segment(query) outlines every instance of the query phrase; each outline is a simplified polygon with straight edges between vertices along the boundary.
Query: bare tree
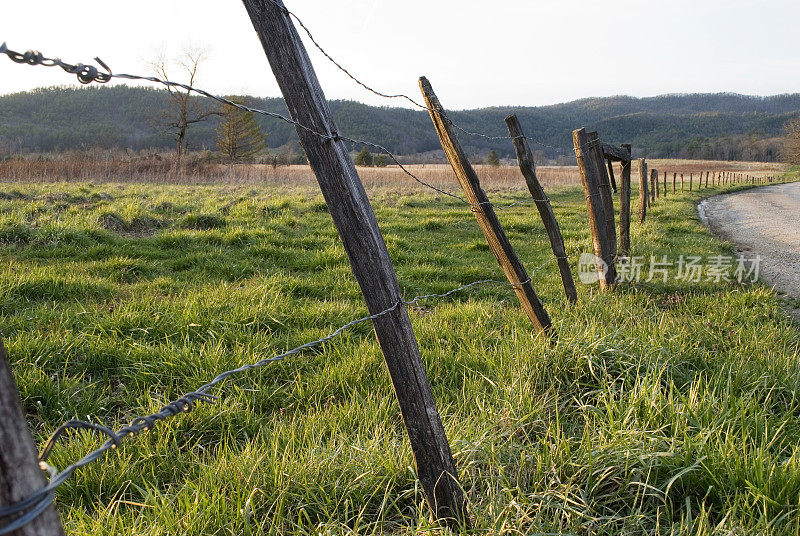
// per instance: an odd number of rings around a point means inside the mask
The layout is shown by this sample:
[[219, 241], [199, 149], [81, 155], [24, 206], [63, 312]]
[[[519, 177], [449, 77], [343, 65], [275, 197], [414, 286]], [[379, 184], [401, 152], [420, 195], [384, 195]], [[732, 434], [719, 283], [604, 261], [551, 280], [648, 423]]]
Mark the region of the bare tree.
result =
[[785, 126], [786, 138], [785, 136], [782, 154], [784, 160], [789, 163], [794, 164], [800, 164], [800, 117], [797, 117], [787, 122]]
[[[161, 131], [172, 135], [176, 143], [176, 167], [180, 167], [183, 155], [186, 149], [186, 142], [187, 132], [191, 126], [208, 120], [211, 116], [218, 115], [217, 111], [203, 100], [192, 95], [192, 91], [174, 87], [167, 87], [170, 97], [170, 104], [157, 121], [158, 127]], [[173, 62], [169, 61], [162, 51], [151, 64], [151, 68], [160, 78], [169, 80], [170, 68], [174, 65], [184, 79], [180, 81], [190, 86], [194, 86], [200, 65], [207, 59], [207, 52], [202, 48], [186, 46], [179, 57]]]

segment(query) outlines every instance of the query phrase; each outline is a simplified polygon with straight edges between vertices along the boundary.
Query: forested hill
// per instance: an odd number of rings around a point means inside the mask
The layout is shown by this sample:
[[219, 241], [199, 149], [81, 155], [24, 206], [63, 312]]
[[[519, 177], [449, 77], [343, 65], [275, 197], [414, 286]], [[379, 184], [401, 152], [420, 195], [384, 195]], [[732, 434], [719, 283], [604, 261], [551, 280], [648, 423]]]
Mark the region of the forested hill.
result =
[[[776, 159], [777, 138], [788, 119], [800, 114], [800, 94], [758, 97], [729, 94], [688, 94], [642, 98], [624, 97], [592, 98], [544, 107], [495, 107], [449, 113], [451, 119], [465, 129], [495, 136], [506, 136], [504, 117], [512, 112], [517, 114], [527, 135], [541, 142], [532, 147], [551, 158], [571, 155], [571, 131], [582, 126], [599, 132], [602, 139], [610, 143], [632, 143], [637, 154], [650, 157], [679, 157], [766, 160]], [[0, 96], [0, 150], [43, 152], [94, 148], [167, 149], [173, 146], [170, 136], [159, 131], [164, 113], [170, 106], [167, 91], [121, 86], [73, 89], [51, 88]], [[372, 141], [402, 155], [434, 152], [440, 148], [426, 111], [370, 106], [351, 101], [332, 101], [330, 105], [341, 132], [350, 137]], [[276, 148], [296, 140], [293, 127], [276, 119], [260, 118], [269, 147]], [[471, 153], [481, 155], [494, 148], [501, 156], [510, 156], [514, 150], [508, 140], [491, 140], [461, 133], [461, 141]], [[214, 148], [216, 124], [213, 120], [191, 128], [188, 143], [192, 149]], [[247, 104], [283, 114], [287, 112], [281, 99], [247, 98]], [[206, 101], [198, 99], [197, 106], [207, 106]]]

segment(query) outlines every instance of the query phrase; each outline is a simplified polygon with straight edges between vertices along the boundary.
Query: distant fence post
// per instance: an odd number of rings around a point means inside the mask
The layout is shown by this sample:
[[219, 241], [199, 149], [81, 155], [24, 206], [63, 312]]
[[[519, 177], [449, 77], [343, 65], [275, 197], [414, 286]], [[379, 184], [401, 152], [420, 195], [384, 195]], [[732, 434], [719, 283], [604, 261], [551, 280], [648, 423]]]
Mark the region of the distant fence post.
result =
[[[17, 387], [9, 365], [5, 349], [0, 339], [0, 508], [19, 502], [31, 494], [45, 487], [47, 483], [37, 461], [37, 453], [19, 399]], [[51, 503], [38, 517], [9, 534], [15, 536], [63, 536], [63, 529], [56, 508]], [[0, 529], [9, 525], [15, 518], [0, 519]], [[31, 510], [35, 505], [22, 511], [22, 515]]]
[[667, 173], [668, 172], [664, 171], [663, 184], [663, 195], [666, 199], [667, 195]]
[[296, 130], [311, 167], [315, 174], [365, 300], [370, 314], [384, 313], [371, 321], [387, 365], [416, 462], [419, 479], [427, 501], [437, 518], [451, 525], [469, 525], [465, 502], [450, 448], [421, 358], [420, 352], [389, 255], [375, 216], [346, 145], [339, 137], [323, 92], [299, 35], [282, 0], [242, 0], [274, 73], [292, 119], [298, 123]]
[[692, 191], [693, 179], [693, 173], [690, 173], [689, 188], [690, 193]]
[[644, 158], [640, 158], [638, 161], [639, 183], [639, 222], [641, 223], [645, 221], [648, 195], [647, 180], [647, 164]]
[[659, 188], [658, 173], [657, 169], [651, 169], [651, 176], [652, 180], [653, 190], [651, 194], [651, 202], [655, 202], [655, 201], [659, 196]]
[[546, 332], [553, 336], [551, 321], [539, 298], [525, 269], [506, 235], [490, 201], [481, 187], [478, 176], [469, 162], [466, 154], [456, 136], [454, 130], [429, 82], [425, 77], [420, 77], [419, 85], [441, 144], [469, 202], [490, 248], [516, 293], [523, 309], [537, 330]]
[[680, 174], [681, 182], [681, 192], [683, 192], [685, 187], [684, 188], [685, 183], [684, 174], [682, 173]]
[[673, 175], [672, 187], [673, 193], [674, 195], [676, 192], [676, 184], [677, 172], [674, 172]]
[[705, 176], [705, 188], [708, 188], [709, 175], [709, 171], [706, 171]]
[[[629, 256], [631, 251], [630, 236], [630, 213], [631, 191], [631, 159], [622, 161], [620, 200], [620, 232], [619, 254], [625, 256]], [[631, 144], [622, 144], [621, 147], [631, 154]]]
[[571, 270], [566, 253], [562, 234], [551, 205], [536, 175], [534, 157], [516, 115], [511, 114], [505, 118], [506, 124], [514, 145], [519, 167], [525, 179], [529, 190], [534, 200], [551, 243], [551, 248], [557, 261], [565, 294], [569, 302], [575, 302], [577, 298], [577, 293]]
[[589, 135], [584, 128], [573, 130], [573, 141], [578, 165], [585, 194], [594, 254], [602, 262], [595, 262], [601, 289], [606, 289], [612, 287], [616, 279], [616, 270], [614, 264], [616, 251], [611, 251], [607, 222], [601, 190], [601, 182], [604, 178], [604, 164], [597, 159], [594, 144], [599, 144], [599, 140]]

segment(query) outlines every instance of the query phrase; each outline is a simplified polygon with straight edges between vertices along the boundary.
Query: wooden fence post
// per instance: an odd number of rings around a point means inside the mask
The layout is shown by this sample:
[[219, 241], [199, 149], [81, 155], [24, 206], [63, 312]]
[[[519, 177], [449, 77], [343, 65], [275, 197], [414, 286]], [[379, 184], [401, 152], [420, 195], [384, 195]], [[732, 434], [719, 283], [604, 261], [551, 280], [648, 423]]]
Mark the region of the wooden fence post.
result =
[[705, 178], [705, 188], [708, 188], [709, 175], [709, 171], [706, 171]]
[[616, 256], [617, 250], [617, 242], [615, 218], [615, 214], [613, 204], [613, 196], [610, 184], [610, 180], [605, 163], [605, 159], [601, 143], [597, 132], [587, 132], [587, 138], [598, 172], [598, 185], [605, 215], [607, 236], [608, 236], [609, 251], [612, 258]]
[[562, 234], [551, 205], [536, 175], [534, 157], [516, 116], [512, 114], [504, 118], [514, 145], [520, 169], [525, 179], [529, 190], [534, 200], [551, 243], [551, 248], [557, 261], [565, 294], [569, 302], [574, 303], [577, 299], [577, 293], [571, 270], [566, 253]]
[[672, 187], [673, 193], [674, 195], [676, 192], [676, 184], [677, 172], [674, 172], [673, 175]]
[[641, 223], [645, 221], [648, 195], [647, 180], [647, 165], [645, 159], [641, 158], [638, 161], [639, 183], [639, 222]]
[[663, 184], [663, 195], [666, 199], [667, 195], [667, 173], [668, 172], [664, 171]]
[[[17, 387], [8, 362], [6, 352], [0, 340], [0, 508], [17, 502], [46, 486], [46, 481], [38, 463], [36, 450], [19, 399]], [[13, 536], [63, 536], [64, 532], [57, 512], [51, 503], [37, 518], [9, 534]], [[0, 528], [7, 526], [14, 519], [2, 519], [0, 523]]]
[[690, 173], [689, 189], [690, 193], [692, 191], [693, 179], [693, 173]]
[[616, 273], [614, 262], [616, 251], [611, 251], [605, 211], [601, 191], [601, 184], [604, 166], [602, 162], [597, 160], [593, 144], [599, 144], [599, 140], [591, 141], [593, 137], [582, 128], [573, 131], [573, 139], [576, 156], [586, 199], [589, 222], [595, 256], [603, 262], [595, 263], [601, 289], [606, 289], [612, 287], [616, 279]]
[[421, 358], [420, 352], [389, 255], [375, 216], [346, 145], [339, 137], [326, 100], [304, 46], [282, 0], [242, 0], [273, 71], [292, 119], [298, 123], [296, 130], [311, 167], [315, 174], [365, 300], [370, 314], [385, 313], [373, 319], [373, 326], [387, 365], [416, 462], [418, 475], [427, 500], [436, 517], [451, 525], [469, 525], [465, 502], [450, 449]]
[[512, 285], [520, 301], [522, 308], [537, 330], [547, 332], [553, 336], [551, 321], [534, 289], [529, 277], [524, 267], [507, 237], [490, 201], [480, 186], [479, 178], [469, 162], [466, 154], [456, 136], [454, 130], [429, 82], [425, 77], [421, 77], [418, 82], [441, 144], [469, 202], [492, 252]]
[[681, 182], [681, 192], [685, 191], [684, 190], [684, 183], [685, 185], [684, 174], [682, 173], [680, 174]]
[[653, 186], [653, 192], [651, 196], [651, 201], [654, 202], [660, 195], [659, 189], [658, 172], [656, 169], [652, 169], [651, 174]]
[[[630, 236], [630, 213], [631, 191], [631, 160], [622, 160], [620, 200], [620, 229], [619, 254], [625, 256], [629, 256], [631, 251]], [[622, 144], [622, 148], [627, 150], [630, 155], [631, 152], [631, 144]]]

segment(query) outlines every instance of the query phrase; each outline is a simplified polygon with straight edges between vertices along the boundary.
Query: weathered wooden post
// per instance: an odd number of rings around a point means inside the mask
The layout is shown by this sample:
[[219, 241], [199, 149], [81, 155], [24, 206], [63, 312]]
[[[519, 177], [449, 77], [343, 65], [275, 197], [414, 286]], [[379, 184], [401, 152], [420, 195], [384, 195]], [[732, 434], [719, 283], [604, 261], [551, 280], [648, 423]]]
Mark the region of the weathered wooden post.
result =
[[613, 203], [613, 195], [611, 190], [610, 181], [605, 164], [605, 158], [601, 143], [597, 132], [587, 132], [587, 138], [592, 155], [595, 160], [595, 166], [598, 171], [598, 184], [606, 222], [605, 226], [608, 237], [609, 250], [612, 258], [616, 256], [617, 248], [617, 241], [615, 219]]
[[490, 201], [482, 189], [477, 175], [469, 162], [466, 154], [456, 136], [454, 130], [429, 82], [425, 77], [421, 77], [418, 82], [440, 142], [469, 202], [492, 252], [512, 285], [520, 301], [522, 308], [537, 330], [547, 332], [553, 335], [551, 321], [534, 289], [531, 281], [524, 267], [507, 237]]
[[658, 172], [656, 169], [651, 169], [651, 173], [653, 185], [653, 193], [651, 197], [651, 201], [655, 202], [655, 201], [660, 195], [659, 189]]
[[[36, 450], [19, 399], [17, 387], [9, 365], [5, 349], [0, 339], [0, 510], [26, 498], [31, 494], [45, 487], [47, 483], [38, 462]], [[63, 536], [63, 529], [56, 508], [51, 503], [35, 519], [10, 533], [14, 536]], [[0, 519], [0, 529], [7, 527], [18, 517]], [[23, 510], [21, 514], [31, 511], [35, 504], [30, 508]]]
[[667, 195], [667, 173], [668, 172], [664, 171], [663, 184], [663, 195], [666, 199]]
[[689, 189], [690, 193], [692, 191], [693, 179], [693, 173], [690, 173]]
[[684, 183], [685, 185], [684, 174], [682, 173], [680, 174], [681, 182], [681, 190], [683, 193], [684, 189]]
[[551, 243], [551, 248], [557, 261], [565, 294], [569, 302], [575, 302], [577, 298], [577, 293], [571, 270], [566, 253], [562, 234], [551, 205], [536, 175], [534, 157], [516, 115], [511, 114], [505, 118], [506, 124], [514, 145], [520, 169], [525, 179], [529, 190], [534, 200]]
[[711, 172], [707, 171], [706, 170], [705, 177], [705, 188], [708, 188], [709, 174]]
[[607, 221], [601, 191], [601, 178], [604, 166], [597, 160], [595, 149], [592, 144], [598, 144], [600, 140], [593, 141], [585, 129], [581, 128], [573, 131], [573, 141], [578, 165], [585, 194], [594, 254], [599, 260], [596, 265], [601, 290], [612, 287], [616, 279], [616, 273], [614, 262], [616, 251], [611, 250], [608, 230], [606, 226]]
[[387, 365], [416, 461], [418, 475], [428, 503], [436, 516], [448, 524], [469, 525], [463, 492], [459, 484], [455, 464], [422, 362], [419, 349], [386, 246], [373, 211], [344, 141], [340, 139], [326, 100], [304, 46], [282, 0], [242, 0], [271, 66], [292, 119], [298, 123], [296, 130], [311, 167], [316, 176], [370, 313], [382, 315], [373, 319], [373, 326]]
[[641, 158], [638, 161], [639, 183], [639, 222], [641, 223], [645, 221], [648, 195], [647, 182], [647, 165], [645, 159]]
[[673, 193], [674, 195], [676, 192], [676, 184], [677, 172], [674, 172], [673, 175], [672, 187]]
[[611, 187], [614, 193], [617, 193], [618, 190], [615, 178], [613, 167], [613, 161], [609, 159], [607, 162], [607, 166], [608, 174], [610, 181]]
[[[619, 254], [625, 256], [629, 256], [631, 251], [630, 236], [630, 213], [631, 191], [631, 160], [622, 160], [620, 203], [620, 229]], [[630, 156], [631, 150], [631, 144], [622, 144], [622, 148], [626, 150]]]

